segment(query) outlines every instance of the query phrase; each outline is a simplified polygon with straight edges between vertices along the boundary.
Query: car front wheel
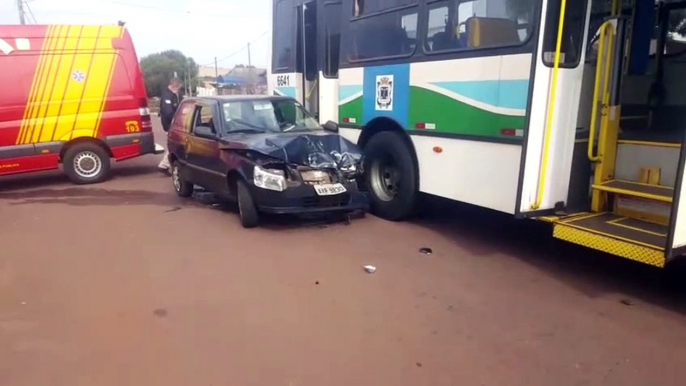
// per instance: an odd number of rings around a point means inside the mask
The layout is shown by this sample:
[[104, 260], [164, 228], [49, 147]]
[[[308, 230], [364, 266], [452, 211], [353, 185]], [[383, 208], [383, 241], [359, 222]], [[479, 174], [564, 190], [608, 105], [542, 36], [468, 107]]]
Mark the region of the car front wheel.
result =
[[257, 226], [259, 221], [259, 216], [258, 211], [246, 182], [242, 180], [238, 180], [237, 185], [237, 197], [239, 213], [241, 223], [244, 228], [253, 228]]

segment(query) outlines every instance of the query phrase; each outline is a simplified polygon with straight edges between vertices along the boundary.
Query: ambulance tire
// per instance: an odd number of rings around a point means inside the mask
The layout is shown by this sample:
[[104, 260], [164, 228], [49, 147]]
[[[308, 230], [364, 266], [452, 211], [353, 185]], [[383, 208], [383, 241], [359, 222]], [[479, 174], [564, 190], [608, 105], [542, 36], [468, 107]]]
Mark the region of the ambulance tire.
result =
[[90, 142], [78, 143], [68, 148], [63, 157], [63, 168], [66, 175], [70, 178], [73, 183], [81, 185], [99, 183], [104, 181], [110, 176], [111, 166], [110, 156], [106, 150], [98, 144]]
[[379, 217], [391, 221], [401, 221], [414, 214], [415, 204], [418, 195], [417, 190], [417, 176], [413, 152], [401, 132], [385, 131], [372, 136], [364, 148], [364, 180], [368, 193], [372, 213]]

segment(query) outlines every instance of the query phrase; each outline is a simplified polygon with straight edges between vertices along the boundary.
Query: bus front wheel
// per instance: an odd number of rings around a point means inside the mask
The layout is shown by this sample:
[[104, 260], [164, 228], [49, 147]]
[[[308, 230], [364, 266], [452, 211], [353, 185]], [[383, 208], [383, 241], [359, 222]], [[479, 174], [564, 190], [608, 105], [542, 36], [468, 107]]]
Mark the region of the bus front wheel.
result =
[[387, 131], [376, 134], [372, 137], [364, 148], [365, 169], [365, 184], [369, 192], [372, 213], [382, 218], [393, 221], [403, 220], [413, 212], [417, 193], [417, 179], [412, 151], [407, 144], [401, 133]]

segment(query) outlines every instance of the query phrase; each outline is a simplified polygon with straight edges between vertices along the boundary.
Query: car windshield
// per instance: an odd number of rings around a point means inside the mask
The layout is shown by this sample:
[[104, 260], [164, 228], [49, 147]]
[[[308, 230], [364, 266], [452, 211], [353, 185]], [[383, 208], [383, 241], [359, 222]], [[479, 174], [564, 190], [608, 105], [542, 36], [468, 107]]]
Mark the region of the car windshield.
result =
[[227, 132], [275, 132], [308, 131], [319, 129], [320, 126], [316, 120], [303, 109], [301, 105], [294, 101], [290, 100], [247, 100], [243, 101], [233, 101], [223, 103], [223, 107], [224, 115], [226, 120]]

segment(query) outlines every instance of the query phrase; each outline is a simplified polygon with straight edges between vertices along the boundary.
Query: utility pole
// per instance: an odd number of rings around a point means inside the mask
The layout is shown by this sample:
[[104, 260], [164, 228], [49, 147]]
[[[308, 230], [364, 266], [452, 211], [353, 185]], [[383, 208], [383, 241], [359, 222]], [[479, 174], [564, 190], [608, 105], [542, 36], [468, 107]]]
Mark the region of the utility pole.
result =
[[24, 5], [23, 1], [25, 0], [17, 0], [17, 4], [19, 15], [20, 24], [22, 25], [26, 25], [25, 18]]
[[249, 82], [248, 89], [248, 94], [253, 94], [252, 90], [254, 85], [253, 82], [253, 71], [251, 61], [251, 57], [250, 42], [247, 43], [248, 64], [248, 69], [247, 67], [248, 73], [248, 78]]
[[249, 68], [251, 65], [251, 57], [250, 44], [248, 41], [247, 45], [248, 61]]

